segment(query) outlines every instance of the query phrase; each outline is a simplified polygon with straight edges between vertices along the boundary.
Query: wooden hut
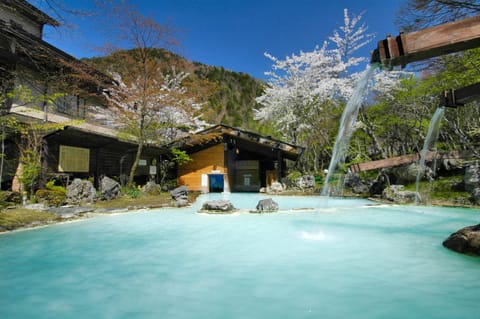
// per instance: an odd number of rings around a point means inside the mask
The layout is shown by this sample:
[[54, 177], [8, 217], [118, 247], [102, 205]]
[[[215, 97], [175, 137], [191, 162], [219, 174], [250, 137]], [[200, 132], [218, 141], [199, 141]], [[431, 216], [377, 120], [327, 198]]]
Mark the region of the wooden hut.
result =
[[186, 185], [191, 191], [214, 192], [257, 192], [263, 187], [270, 186], [272, 182], [277, 181], [286, 174], [287, 160], [296, 161], [303, 151], [301, 147], [274, 139], [268, 136], [263, 136], [255, 133], [224, 125], [217, 125], [210, 128], [184, 138], [176, 142], [171, 146], [187, 152], [193, 160], [178, 168], [177, 181], [178, 185]]

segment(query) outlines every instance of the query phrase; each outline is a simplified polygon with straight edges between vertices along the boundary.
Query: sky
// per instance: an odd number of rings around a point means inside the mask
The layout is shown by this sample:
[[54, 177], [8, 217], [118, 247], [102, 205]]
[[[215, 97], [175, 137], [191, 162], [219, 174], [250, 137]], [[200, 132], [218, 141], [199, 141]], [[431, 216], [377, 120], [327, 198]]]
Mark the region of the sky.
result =
[[[139, 0], [132, 1], [144, 15], [151, 16], [160, 24], [168, 22], [179, 30], [178, 37], [180, 45], [175, 52], [192, 61], [222, 67], [226, 69], [249, 74], [260, 79], [266, 79], [265, 72], [271, 70], [272, 62], [264, 56], [265, 51], [281, 60], [289, 55], [302, 51], [312, 51], [316, 45], [320, 45], [332, 35], [334, 30], [343, 25], [344, 9], [355, 15], [363, 14], [362, 20], [368, 27], [368, 33], [376, 33], [376, 38], [371, 44], [360, 51], [359, 55], [368, 57], [378, 41], [385, 38], [387, 34], [398, 35], [400, 31], [394, 24], [395, 17], [400, 6], [407, 0], [236, 0]], [[74, 16], [72, 22], [76, 27], [57, 30], [48, 27], [45, 31], [45, 40], [77, 58], [89, 57], [102, 55], [98, 49], [110, 40], [102, 30], [102, 16], [82, 17]], [[78, 1], [66, 0], [63, 2], [70, 8], [86, 10], [93, 10], [93, 0]], [[42, 4], [42, 0], [29, 0], [33, 4], [48, 11]]]

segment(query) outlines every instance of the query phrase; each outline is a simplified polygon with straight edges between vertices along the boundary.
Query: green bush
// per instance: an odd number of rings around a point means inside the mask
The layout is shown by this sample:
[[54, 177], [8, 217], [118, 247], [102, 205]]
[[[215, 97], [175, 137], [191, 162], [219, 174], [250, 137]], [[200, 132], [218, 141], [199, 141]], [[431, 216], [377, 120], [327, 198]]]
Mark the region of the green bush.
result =
[[302, 176], [303, 174], [299, 171], [293, 170], [288, 173], [287, 178], [293, 181], [294, 180]]
[[2, 208], [10, 206], [14, 206], [21, 203], [22, 201], [22, 194], [18, 192], [6, 191], [0, 191], [0, 208]]
[[55, 180], [50, 180], [50, 181], [46, 183], [45, 187], [47, 190], [56, 191], [62, 192], [66, 194], [66, 188], [62, 186], [55, 185]]
[[35, 194], [38, 202], [41, 202], [48, 206], [53, 206], [57, 207], [62, 205], [65, 201], [66, 197], [66, 195], [65, 191], [57, 190], [40, 189]]
[[142, 193], [140, 189], [135, 186], [126, 186], [122, 188], [121, 193], [128, 196], [133, 199], [138, 198], [142, 196]]

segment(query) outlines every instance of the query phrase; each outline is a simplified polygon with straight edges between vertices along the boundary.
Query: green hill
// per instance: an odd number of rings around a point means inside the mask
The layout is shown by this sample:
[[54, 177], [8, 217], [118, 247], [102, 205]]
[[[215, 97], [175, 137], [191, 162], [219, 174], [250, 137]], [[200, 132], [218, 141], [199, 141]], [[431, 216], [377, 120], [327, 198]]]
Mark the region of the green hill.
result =
[[[171, 69], [173, 65], [177, 71], [184, 71], [190, 74], [184, 82], [184, 84], [190, 92], [196, 96], [203, 104], [203, 117], [206, 122], [213, 124], [224, 124], [262, 133], [266, 133], [271, 134], [268, 128], [253, 119], [254, 115], [254, 109], [259, 107], [255, 100], [255, 98], [262, 94], [265, 83], [245, 73], [229, 71], [221, 67], [207, 65], [197, 62], [192, 62], [172, 52], [161, 49], [155, 49], [155, 55], [160, 60], [162, 66], [166, 71]], [[107, 56], [85, 59], [82, 61], [92, 65], [103, 72], [116, 68], [115, 64], [118, 59], [115, 59], [115, 53]]]

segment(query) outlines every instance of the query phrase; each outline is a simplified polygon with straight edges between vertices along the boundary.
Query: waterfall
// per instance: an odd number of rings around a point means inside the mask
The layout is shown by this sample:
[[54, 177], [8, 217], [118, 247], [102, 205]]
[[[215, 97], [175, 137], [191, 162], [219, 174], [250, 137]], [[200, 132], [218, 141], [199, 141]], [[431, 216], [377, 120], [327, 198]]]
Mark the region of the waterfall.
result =
[[344, 110], [341, 118], [339, 130], [336, 139], [324, 186], [322, 191], [322, 195], [329, 196], [329, 181], [337, 166], [345, 160], [345, 156], [348, 149], [350, 138], [354, 130], [355, 125], [360, 107], [367, 89], [367, 85], [372, 76], [373, 76], [376, 65], [367, 65], [366, 71], [357, 83], [355, 88]]
[[416, 178], [416, 198], [415, 203], [416, 201], [416, 205], [420, 199], [419, 190], [419, 184], [421, 177], [425, 172], [425, 167], [426, 157], [429, 150], [436, 142], [438, 138], [439, 131], [441, 120], [443, 117], [444, 111], [444, 107], [439, 107], [435, 112], [430, 122], [426, 138], [425, 139], [422, 150], [420, 154], [420, 158], [419, 167]]

